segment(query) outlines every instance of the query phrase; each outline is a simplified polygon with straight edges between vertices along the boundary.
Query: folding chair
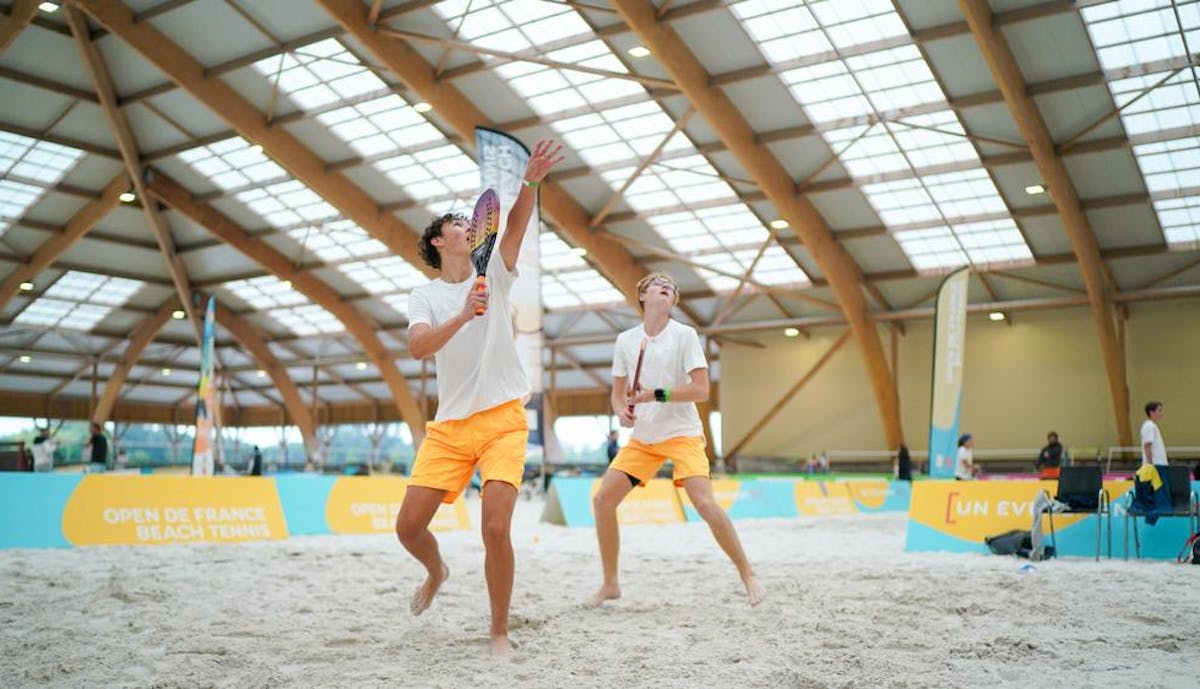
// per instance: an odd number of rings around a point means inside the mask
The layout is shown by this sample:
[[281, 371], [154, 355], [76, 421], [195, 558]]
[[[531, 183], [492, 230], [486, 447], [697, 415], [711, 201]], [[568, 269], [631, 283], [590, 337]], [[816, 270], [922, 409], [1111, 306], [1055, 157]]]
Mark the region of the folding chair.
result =
[[[1101, 531], [1107, 525], [1107, 557], [1111, 558], [1111, 504], [1108, 492], [1103, 486], [1103, 474], [1099, 465], [1093, 466], [1063, 466], [1060, 470], [1055, 500], [1068, 506], [1061, 514], [1097, 514], [1095, 550], [1095, 560], [1099, 560]], [[1052, 545], [1057, 553], [1056, 533], [1054, 523], [1054, 511], [1047, 509]]]
[[[1166, 483], [1170, 494], [1171, 510], [1166, 513], [1159, 512], [1157, 517], [1188, 517], [1188, 534], [1200, 532], [1200, 496], [1191, 487], [1191, 474], [1188, 466], [1176, 465], [1158, 466], [1160, 475]], [[1129, 526], [1132, 519], [1136, 559], [1140, 559], [1140, 539], [1136, 519], [1147, 516], [1142, 510], [1135, 508], [1133, 501], [1135, 492], [1131, 489], [1125, 516], [1125, 560], [1129, 557]]]

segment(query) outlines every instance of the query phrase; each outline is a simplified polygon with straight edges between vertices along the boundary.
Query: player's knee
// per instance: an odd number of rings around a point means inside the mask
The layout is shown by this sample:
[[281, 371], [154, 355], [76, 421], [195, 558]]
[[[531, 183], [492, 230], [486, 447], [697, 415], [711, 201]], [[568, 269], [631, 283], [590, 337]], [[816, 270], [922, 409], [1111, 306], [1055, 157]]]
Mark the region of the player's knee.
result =
[[620, 501], [618, 497], [606, 491], [601, 490], [594, 495], [592, 500], [594, 512], [608, 512], [616, 509]]
[[494, 516], [484, 517], [482, 528], [482, 535], [485, 545], [499, 544], [505, 542], [509, 539], [509, 522], [502, 517]]
[[397, 518], [395, 528], [398, 539], [401, 543], [407, 545], [415, 542], [425, 527], [413, 519], [406, 519], [402, 513]]

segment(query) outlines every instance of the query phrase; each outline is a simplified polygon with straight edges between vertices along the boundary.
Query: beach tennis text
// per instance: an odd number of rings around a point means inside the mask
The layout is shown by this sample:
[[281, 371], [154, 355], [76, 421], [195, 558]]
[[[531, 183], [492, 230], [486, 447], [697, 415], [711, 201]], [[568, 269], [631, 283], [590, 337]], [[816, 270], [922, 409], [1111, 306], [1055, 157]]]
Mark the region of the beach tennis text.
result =
[[146, 542], [177, 542], [246, 540], [268, 538], [272, 536], [264, 506], [234, 507], [188, 506], [184, 507], [110, 507], [103, 510], [104, 523], [115, 526], [133, 525], [137, 541]]

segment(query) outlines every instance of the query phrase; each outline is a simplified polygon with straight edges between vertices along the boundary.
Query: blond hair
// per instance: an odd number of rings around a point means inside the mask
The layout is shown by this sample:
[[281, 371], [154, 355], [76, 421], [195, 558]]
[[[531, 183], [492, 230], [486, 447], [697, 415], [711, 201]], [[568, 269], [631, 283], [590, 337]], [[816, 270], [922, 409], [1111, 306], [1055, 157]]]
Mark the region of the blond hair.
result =
[[[662, 280], [669, 283], [675, 288], [673, 305], [678, 305], [680, 298], [679, 287], [670, 275], [662, 272], [652, 272], [639, 280], [636, 286], [636, 290], [639, 297], [646, 291], [651, 283], [656, 280]], [[643, 300], [639, 299], [637, 305], [639, 312], [644, 314], [644, 304]]]

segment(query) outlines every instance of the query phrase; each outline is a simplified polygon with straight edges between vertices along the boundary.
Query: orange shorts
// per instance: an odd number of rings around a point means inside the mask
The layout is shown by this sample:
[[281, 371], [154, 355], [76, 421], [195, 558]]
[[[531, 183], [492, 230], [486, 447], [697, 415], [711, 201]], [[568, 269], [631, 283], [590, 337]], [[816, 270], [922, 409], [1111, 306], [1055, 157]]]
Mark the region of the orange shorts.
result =
[[426, 422], [426, 437], [419, 448], [408, 484], [447, 491], [442, 502], [452, 503], [466, 487], [477, 465], [484, 484], [495, 479], [519, 488], [523, 477], [529, 429], [525, 410], [521, 400], [514, 400], [461, 419]]
[[645, 443], [633, 438], [619, 452], [610, 467], [635, 478], [641, 486], [654, 477], [666, 460], [671, 459], [674, 467], [673, 478], [676, 485], [682, 485], [682, 479], [699, 476], [711, 478], [711, 472], [708, 458], [705, 452], [705, 439], [702, 435], [694, 437], [676, 437], [655, 443]]

